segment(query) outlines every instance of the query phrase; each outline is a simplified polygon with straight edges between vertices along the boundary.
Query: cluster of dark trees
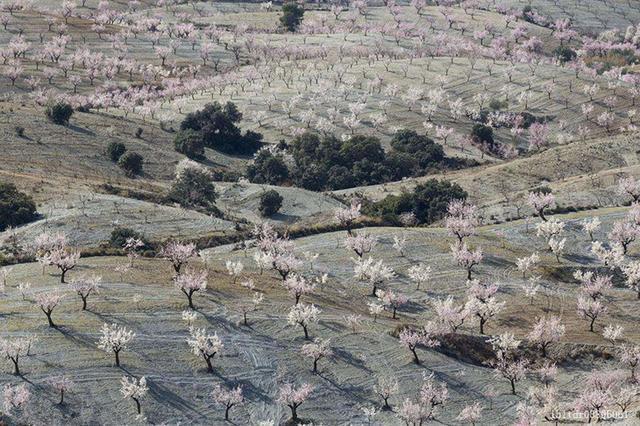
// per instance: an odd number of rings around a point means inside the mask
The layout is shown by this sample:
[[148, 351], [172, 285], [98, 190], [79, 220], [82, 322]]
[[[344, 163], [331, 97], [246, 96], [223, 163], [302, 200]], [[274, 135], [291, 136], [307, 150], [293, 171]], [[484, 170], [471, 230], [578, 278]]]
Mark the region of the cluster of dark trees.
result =
[[300, 187], [316, 191], [341, 189], [400, 180], [405, 177], [424, 175], [437, 170], [458, 168], [471, 165], [469, 161], [446, 157], [442, 147], [426, 136], [411, 130], [401, 130], [395, 134], [391, 142], [391, 148], [387, 153], [378, 139], [371, 136], [355, 135], [347, 140], [341, 140], [332, 135], [324, 136], [308, 132], [294, 139], [285, 151], [293, 158], [293, 164], [288, 164], [284, 154], [264, 150], [259, 152], [254, 161], [247, 169], [247, 176], [251, 182], [279, 185], [288, 182]]
[[13, 227], [27, 223], [36, 220], [38, 216], [36, 209], [36, 204], [30, 196], [18, 190], [13, 184], [0, 182], [0, 231], [4, 231], [8, 227]]
[[198, 159], [204, 157], [204, 148], [208, 147], [221, 152], [234, 155], [253, 155], [262, 145], [262, 134], [251, 131], [243, 133], [237, 125], [242, 119], [242, 114], [234, 103], [228, 102], [223, 105], [217, 102], [206, 104], [202, 110], [188, 114], [182, 122], [174, 141], [176, 150], [191, 158]]
[[400, 216], [404, 214], [414, 214], [415, 224], [430, 224], [443, 218], [447, 212], [448, 203], [453, 200], [465, 200], [468, 195], [458, 184], [443, 180], [430, 179], [424, 183], [416, 186], [412, 192], [408, 192], [397, 195], [390, 195], [378, 202], [373, 203], [369, 202], [363, 204], [363, 212], [370, 216], [380, 217], [390, 223], [397, 224], [401, 223]]

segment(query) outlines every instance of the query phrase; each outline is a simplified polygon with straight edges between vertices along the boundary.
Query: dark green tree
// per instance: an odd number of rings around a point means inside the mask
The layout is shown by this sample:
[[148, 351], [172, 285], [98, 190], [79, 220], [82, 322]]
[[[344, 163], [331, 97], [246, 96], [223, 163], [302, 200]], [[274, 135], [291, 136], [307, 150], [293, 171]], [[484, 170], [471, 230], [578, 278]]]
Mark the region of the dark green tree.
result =
[[176, 202], [185, 207], [203, 208], [207, 210], [215, 210], [214, 204], [217, 197], [217, 193], [210, 177], [208, 173], [192, 168], [186, 168], [178, 177], [174, 182], [168, 195], [170, 201]]
[[304, 13], [304, 6], [298, 3], [293, 1], [289, 1], [282, 6], [282, 12], [283, 14], [280, 18], [281, 25], [289, 32], [295, 32], [302, 21]]
[[58, 102], [48, 105], [45, 112], [49, 120], [56, 124], [63, 125], [67, 125], [74, 111], [71, 105], [65, 102]]
[[204, 157], [204, 141], [202, 137], [198, 132], [191, 129], [185, 129], [178, 132], [174, 140], [174, 146], [176, 151], [185, 155], [190, 158], [197, 159]]
[[127, 150], [124, 144], [119, 142], [112, 142], [108, 145], [107, 150], [107, 154], [111, 160], [112, 161], [117, 163], [120, 158]]
[[117, 163], [126, 173], [130, 177], [141, 174], [143, 169], [143, 156], [135, 152], [131, 151], [127, 151], [120, 157]]
[[229, 102], [224, 105], [216, 102], [205, 105], [203, 109], [189, 114], [185, 117], [180, 126], [181, 131], [192, 130], [201, 136], [204, 145], [216, 150], [230, 154], [245, 155], [250, 155], [256, 152], [262, 145], [262, 135], [248, 130], [244, 135], [236, 124], [242, 120], [242, 114], [233, 103]]
[[0, 231], [4, 231], [7, 227], [12, 226], [14, 227], [20, 225], [36, 220], [38, 215], [36, 209], [36, 204], [30, 196], [17, 190], [14, 184], [0, 182]]
[[273, 215], [278, 212], [282, 205], [283, 198], [277, 191], [273, 190], [268, 190], [261, 195], [260, 200], [260, 204], [259, 208], [260, 212], [263, 217], [269, 217]]

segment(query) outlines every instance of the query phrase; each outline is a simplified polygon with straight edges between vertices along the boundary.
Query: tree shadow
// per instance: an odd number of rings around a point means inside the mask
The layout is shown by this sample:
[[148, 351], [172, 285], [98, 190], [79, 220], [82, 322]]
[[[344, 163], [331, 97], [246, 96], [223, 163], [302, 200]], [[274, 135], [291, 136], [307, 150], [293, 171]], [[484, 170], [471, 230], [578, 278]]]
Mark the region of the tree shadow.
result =
[[72, 124], [68, 124], [67, 127], [69, 129], [75, 132], [91, 136], [95, 136], [95, 134], [94, 132], [84, 128]]

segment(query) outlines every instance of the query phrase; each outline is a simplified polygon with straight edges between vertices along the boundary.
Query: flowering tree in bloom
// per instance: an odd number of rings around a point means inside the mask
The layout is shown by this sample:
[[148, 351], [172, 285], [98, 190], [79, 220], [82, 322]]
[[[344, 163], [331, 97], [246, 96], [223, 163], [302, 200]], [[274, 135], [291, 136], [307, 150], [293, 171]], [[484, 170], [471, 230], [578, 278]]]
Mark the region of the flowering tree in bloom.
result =
[[557, 342], [565, 335], [565, 327], [561, 322], [560, 318], [552, 316], [550, 317], [541, 317], [535, 324], [532, 331], [527, 336], [527, 338], [541, 349], [543, 358], [547, 356], [547, 349], [550, 344]]
[[87, 310], [87, 300], [89, 296], [93, 293], [99, 293], [99, 284], [102, 278], [96, 275], [88, 277], [81, 277], [77, 279], [72, 280], [70, 284], [71, 287], [80, 297], [83, 303], [82, 310]]
[[544, 210], [550, 208], [555, 205], [555, 197], [552, 193], [536, 192], [530, 192], [528, 196], [528, 202], [533, 209], [534, 209], [536, 213], [543, 221], [547, 221], [547, 220], [544, 214]]
[[370, 316], [371, 314], [374, 318], [374, 322], [378, 321], [377, 320], [377, 317], [384, 311], [384, 307], [382, 304], [372, 301], [367, 303], [367, 307], [368, 305]]
[[632, 177], [628, 177], [620, 180], [618, 184], [618, 194], [622, 196], [631, 196], [634, 202], [640, 201], [640, 180], [637, 180]]
[[399, 308], [408, 302], [408, 298], [404, 295], [398, 294], [390, 290], [387, 291], [383, 290], [377, 290], [377, 296], [383, 306], [386, 306], [392, 309], [392, 318], [394, 319], [398, 318], [396, 317], [397, 309]]
[[573, 277], [581, 282], [581, 292], [592, 299], [597, 300], [603, 298], [604, 292], [612, 287], [612, 275], [595, 274], [590, 271], [581, 271], [579, 270], [574, 272]]
[[61, 271], [60, 282], [65, 284], [65, 279], [66, 273], [77, 265], [80, 257], [80, 252], [77, 250], [71, 250], [64, 247], [56, 247], [49, 252], [46, 258], [47, 264], [55, 266]]
[[475, 234], [475, 228], [478, 223], [476, 209], [477, 211], [476, 205], [470, 204], [463, 200], [454, 200], [449, 202], [448, 209], [448, 213], [445, 219], [445, 226], [451, 235], [456, 237], [461, 245], [464, 238], [471, 236]]
[[408, 275], [411, 280], [416, 283], [416, 289], [419, 290], [421, 286], [429, 282], [431, 278], [432, 274], [432, 270], [430, 266], [425, 265], [421, 263], [411, 266], [408, 270]]
[[560, 263], [560, 257], [564, 254], [566, 242], [566, 238], [559, 238], [551, 237], [548, 241], [548, 246], [551, 251], [555, 256], [558, 263]]
[[3, 389], [3, 405], [5, 415], [10, 415], [15, 409], [24, 410], [31, 397], [31, 393], [28, 389], [26, 383], [16, 385], [6, 384]]
[[233, 284], [236, 284], [238, 278], [242, 272], [244, 268], [244, 265], [239, 261], [235, 262], [231, 261], [226, 261], [226, 264], [225, 264], [228, 274], [229, 275], [233, 277]]
[[294, 387], [292, 384], [285, 384], [280, 387], [278, 393], [277, 402], [290, 408], [291, 412], [291, 420], [294, 424], [298, 419], [297, 410], [309, 397], [313, 389], [312, 385], [305, 383], [298, 387]]
[[138, 255], [137, 251], [145, 245], [143, 241], [140, 239], [132, 237], [128, 237], [123, 246], [124, 251], [126, 252], [129, 259], [129, 267], [133, 267], [134, 260]]
[[637, 299], [640, 299], [640, 261], [632, 261], [628, 263], [621, 265], [621, 270], [625, 277], [625, 283], [627, 287], [635, 291], [637, 295]]
[[352, 234], [348, 234], [345, 240], [345, 247], [355, 252], [358, 258], [362, 259], [365, 254], [370, 253], [377, 243], [377, 238], [368, 234], [362, 233], [356, 234], [350, 233]]
[[323, 340], [316, 338], [312, 343], [308, 343], [303, 345], [301, 349], [301, 352], [303, 356], [313, 359], [313, 372], [317, 374], [317, 365], [320, 359], [324, 358], [328, 358], [332, 356], [333, 352], [330, 346], [330, 340]]
[[373, 258], [368, 258], [364, 260], [360, 259], [355, 262], [354, 274], [357, 279], [367, 282], [372, 286], [372, 296], [376, 296], [379, 286], [385, 281], [392, 279], [395, 275], [392, 269], [384, 264], [382, 260], [374, 261]]
[[438, 409], [448, 400], [448, 390], [445, 383], [436, 383], [433, 378], [433, 374], [425, 377], [417, 400], [413, 402], [410, 398], [405, 399], [397, 411], [397, 416], [401, 419], [408, 425], [412, 425], [417, 426], [422, 424], [427, 421], [434, 420], [438, 413]]
[[389, 376], [378, 376], [376, 385], [374, 385], [374, 391], [383, 401], [383, 410], [393, 410], [388, 400], [394, 395], [398, 394], [399, 390], [399, 385], [397, 379], [393, 377]]
[[637, 384], [636, 369], [640, 363], [640, 346], [636, 345], [622, 345], [617, 352], [620, 363], [630, 370], [630, 381]]
[[428, 327], [418, 330], [407, 327], [400, 332], [399, 336], [400, 344], [410, 350], [413, 356], [414, 362], [419, 365], [421, 362], [417, 353], [417, 348], [421, 345], [430, 348], [436, 347], [440, 345], [440, 343], [434, 336], [432, 332]]
[[114, 353], [116, 366], [120, 367], [120, 359], [119, 355], [122, 350], [126, 349], [128, 345], [135, 336], [135, 333], [127, 329], [123, 326], [119, 326], [114, 323], [110, 325], [105, 323], [102, 327], [101, 331], [102, 335], [98, 342], [98, 347], [107, 353], [112, 352]]
[[207, 273], [205, 270], [199, 271], [194, 270], [192, 271], [188, 271], [175, 277], [174, 282], [175, 286], [183, 292], [187, 296], [189, 308], [194, 309], [193, 301], [192, 298], [195, 292], [205, 290], [207, 287]]
[[64, 399], [65, 393], [69, 392], [70, 390], [74, 388], [75, 384], [69, 377], [65, 376], [55, 376], [47, 379], [47, 383], [60, 394], [60, 399], [58, 405], [64, 405]]
[[340, 226], [345, 228], [350, 236], [351, 235], [353, 226], [355, 222], [361, 215], [361, 204], [356, 202], [352, 202], [348, 208], [340, 208], [335, 211], [335, 219], [339, 222]]
[[48, 322], [50, 327], [56, 327], [53, 321], [51, 316], [53, 311], [64, 297], [65, 296], [55, 291], [45, 291], [47, 292], [38, 293], [35, 297], [35, 302], [42, 311], [47, 316]]
[[464, 407], [456, 418], [456, 420], [475, 426], [477, 422], [481, 420], [482, 416], [482, 408], [479, 402], [476, 401], [475, 403], [468, 405]]
[[472, 305], [468, 302], [464, 304], [457, 304], [452, 296], [449, 296], [445, 299], [436, 299], [432, 302], [434, 310], [436, 314], [438, 323], [443, 332], [450, 333], [455, 333], [458, 328], [462, 326], [464, 322], [472, 313], [471, 309]]
[[577, 303], [577, 311], [579, 316], [590, 321], [590, 331], [594, 333], [594, 325], [597, 318], [606, 312], [606, 308], [603, 303], [599, 300], [595, 300], [589, 297], [579, 296]]
[[313, 292], [316, 287], [316, 283], [311, 280], [307, 280], [304, 276], [296, 274], [291, 274], [283, 281], [283, 285], [285, 289], [289, 292], [289, 294], [295, 297], [295, 304], [297, 305], [302, 295], [308, 294]]
[[469, 311], [478, 318], [480, 327], [480, 333], [484, 335], [484, 327], [488, 320], [498, 314], [503, 308], [506, 302], [498, 302], [495, 297], [495, 296], [499, 289], [498, 283], [489, 284], [483, 283], [478, 280], [472, 280], [468, 282], [469, 286], [467, 291]]
[[619, 244], [623, 250], [623, 254], [626, 255], [630, 244], [635, 241], [640, 234], [640, 228], [635, 223], [625, 220], [614, 222], [613, 226], [608, 236], [608, 237], [611, 242]]
[[516, 395], [515, 383], [525, 377], [528, 369], [528, 364], [527, 360], [517, 356], [517, 350], [521, 342], [515, 339], [513, 333], [506, 332], [489, 339], [490, 342], [496, 355], [495, 359], [488, 362], [489, 365], [495, 369], [494, 372], [496, 376], [505, 378], [510, 381], [512, 394]]
[[450, 245], [452, 256], [455, 262], [460, 266], [464, 268], [467, 272], [467, 279], [471, 280], [471, 275], [473, 267], [477, 265], [481, 262], [483, 258], [482, 249], [478, 248], [472, 251], [467, 245], [466, 242], [461, 244], [457, 243]]
[[595, 232], [599, 229], [601, 225], [601, 221], [598, 217], [594, 217], [590, 219], [587, 218], [582, 221], [582, 226], [585, 232], [588, 234], [591, 241], [594, 241], [593, 234]]
[[254, 292], [252, 297], [250, 301], [243, 301], [238, 304], [238, 308], [242, 314], [243, 319], [243, 323], [245, 326], [249, 326], [248, 319], [248, 313], [258, 310], [259, 305], [263, 302], [264, 298], [263, 294], [258, 292]]
[[176, 274], [180, 273], [182, 266], [186, 264], [190, 258], [197, 256], [196, 246], [192, 243], [184, 244], [178, 241], [171, 241], [161, 248], [160, 254], [162, 257], [170, 261]]
[[226, 389], [218, 384], [214, 388], [211, 395], [213, 399], [216, 404], [221, 405], [225, 407], [225, 420], [229, 422], [229, 415], [230, 411], [233, 407], [244, 403], [244, 398], [242, 388], [240, 385], [232, 389]]
[[208, 372], [213, 372], [212, 359], [221, 351], [224, 346], [221, 339], [217, 335], [217, 333], [212, 334], [208, 334], [205, 328], [200, 329], [190, 328], [190, 338], [187, 339], [187, 343], [191, 349], [193, 354], [198, 357], [202, 357], [206, 363]]
[[526, 277], [526, 273], [530, 271], [540, 260], [538, 253], [533, 253], [529, 256], [516, 259], [516, 266], [518, 270], [522, 273], [522, 277], [525, 278]]
[[622, 338], [624, 333], [624, 327], [619, 325], [615, 325], [609, 324], [604, 328], [603, 333], [603, 338], [604, 338], [612, 343], [614, 346], [617, 341]]
[[406, 245], [406, 238], [405, 236], [399, 237], [395, 234], [393, 237], [393, 247], [398, 253], [401, 257], [404, 257], [404, 252]]
[[11, 361], [14, 367], [14, 372], [13, 374], [17, 376], [21, 374], [19, 366], [20, 358], [28, 353], [29, 346], [30, 344], [29, 339], [21, 337], [8, 337], [0, 339], [0, 352], [1, 356]]
[[141, 416], [141, 399], [147, 394], [148, 390], [146, 379], [143, 375], [139, 380], [134, 377], [129, 378], [124, 375], [121, 380], [121, 387], [120, 391], [124, 399], [131, 398], [135, 403], [138, 416]]
[[313, 304], [305, 304], [301, 303], [293, 306], [288, 313], [287, 320], [288, 324], [294, 326], [299, 325], [303, 328], [305, 339], [309, 339], [308, 326], [312, 323], [318, 323], [318, 317], [321, 311]]
[[615, 244], [608, 248], [599, 241], [594, 241], [591, 246], [591, 252], [606, 266], [612, 268], [622, 264], [624, 259], [623, 249], [619, 244]]

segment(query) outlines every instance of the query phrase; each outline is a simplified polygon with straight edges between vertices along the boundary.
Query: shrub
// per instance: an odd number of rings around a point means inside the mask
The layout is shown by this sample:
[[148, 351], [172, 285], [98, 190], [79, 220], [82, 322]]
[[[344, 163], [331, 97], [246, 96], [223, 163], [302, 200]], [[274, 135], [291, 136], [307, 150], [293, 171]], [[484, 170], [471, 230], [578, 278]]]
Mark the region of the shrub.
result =
[[177, 177], [172, 186], [168, 195], [170, 201], [176, 202], [185, 207], [203, 208], [209, 211], [217, 211], [214, 205], [217, 195], [216, 191], [209, 174], [200, 170], [193, 168], [187, 168]]
[[268, 190], [261, 195], [260, 200], [260, 204], [259, 208], [260, 212], [263, 217], [269, 217], [273, 215], [278, 212], [282, 205], [283, 198], [277, 191], [273, 190]]
[[130, 228], [122, 227], [116, 227], [111, 233], [110, 237], [109, 242], [113, 247], [119, 248], [123, 248], [128, 238], [133, 238], [141, 240], [148, 247], [148, 243], [145, 238], [144, 235]]
[[203, 145], [219, 151], [231, 154], [244, 155], [253, 155], [262, 145], [262, 135], [256, 132], [248, 131], [243, 135], [236, 124], [242, 120], [242, 113], [239, 112], [235, 104], [228, 102], [223, 106], [217, 102], [205, 105], [203, 109], [189, 114], [185, 117], [180, 126], [181, 131], [191, 130], [200, 135]]
[[47, 106], [46, 110], [46, 114], [49, 120], [56, 124], [63, 125], [68, 124], [69, 120], [73, 113], [73, 109], [71, 105], [67, 103], [63, 102], [58, 102], [51, 105]]
[[139, 139], [142, 135], [144, 130], [140, 127], [136, 128], [135, 137]]
[[412, 193], [406, 193], [399, 195], [391, 195], [380, 201], [366, 206], [364, 210], [366, 214], [381, 217], [390, 222], [395, 222], [400, 214], [405, 213], [413, 213], [416, 219], [419, 224], [429, 224], [441, 219], [445, 215], [449, 201], [456, 199], [467, 199], [467, 194], [458, 184], [443, 180], [439, 181], [434, 179], [431, 179], [423, 184], [417, 185]]
[[178, 132], [174, 140], [174, 145], [176, 151], [185, 155], [190, 158], [195, 159], [202, 158], [204, 155], [204, 142], [202, 136], [197, 132], [191, 129], [186, 129]]
[[124, 144], [119, 142], [112, 142], [108, 145], [107, 150], [107, 154], [113, 163], [114, 162], [118, 162], [118, 161], [121, 157], [127, 150]]
[[0, 182], [0, 231], [4, 231], [8, 227], [21, 225], [33, 221], [37, 218], [36, 205], [32, 198], [26, 194], [17, 190], [14, 184]]
[[15, 132], [16, 136], [21, 138], [24, 137], [25, 128], [21, 126], [16, 126], [15, 128]]
[[282, 11], [283, 15], [279, 18], [282, 25], [287, 31], [291, 32], [295, 32], [300, 24], [303, 18], [304, 12], [304, 7], [296, 2], [292, 1], [289, 1], [282, 6]]
[[566, 46], [558, 46], [553, 52], [554, 56], [563, 64], [573, 61], [577, 57], [577, 53], [572, 49]]
[[143, 165], [143, 157], [139, 154], [135, 152], [131, 151], [127, 151], [120, 157], [117, 163], [127, 174], [129, 176], [133, 176], [138, 175], [142, 173]]
[[472, 127], [471, 135], [476, 142], [480, 144], [486, 144], [490, 146], [494, 145], [493, 131], [492, 127], [482, 124], [474, 124], [473, 129]]

